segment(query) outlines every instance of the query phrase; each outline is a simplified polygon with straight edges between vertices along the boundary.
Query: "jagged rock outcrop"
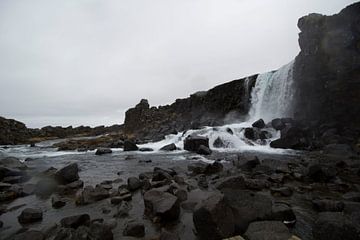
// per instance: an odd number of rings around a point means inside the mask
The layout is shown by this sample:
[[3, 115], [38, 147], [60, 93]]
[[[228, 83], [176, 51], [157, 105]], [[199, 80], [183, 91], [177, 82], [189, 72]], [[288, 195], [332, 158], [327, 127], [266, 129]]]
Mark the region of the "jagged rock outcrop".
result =
[[122, 125], [115, 125], [107, 127], [103, 126], [98, 126], [93, 128], [86, 126], [73, 127], [47, 126], [40, 129], [27, 128], [25, 124], [19, 121], [11, 119], [0, 117], [0, 145], [26, 144], [43, 140], [51, 138], [63, 138], [77, 136], [95, 136], [107, 133], [122, 133]]
[[330, 16], [326, 16], [319, 14], [310, 14], [299, 19], [298, 26], [301, 31], [299, 35], [299, 43], [301, 50], [295, 61], [293, 74], [294, 78], [294, 86], [297, 90], [295, 107], [296, 111], [295, 119], [315, 120], [324, 123], [334, 123], [340, 127], [346, 126], [360, 128], [360, 13], [360, 3], [358, 2], [347, 7], [338, 14]]
[[161, 140], [165, 135], [203, 126], [208, 125], [221, 125], [232, 121], [236, 118], [238, 120], [244, 118], [249, 110], [250, 96], [251, 89], [254, 86], [257, 74], [249, 77], [232, 81], [215, 87], [207, 91], [194, 93], [189, 98], [177, 99], [173, 104], [164, 106], [154, 107], [150, 107], [147, 100], [143, 99], [133, 108], [129, 109], [126, 113], [124, 124], [124, 132], [130, 138], [134, 138], [142, 140]]

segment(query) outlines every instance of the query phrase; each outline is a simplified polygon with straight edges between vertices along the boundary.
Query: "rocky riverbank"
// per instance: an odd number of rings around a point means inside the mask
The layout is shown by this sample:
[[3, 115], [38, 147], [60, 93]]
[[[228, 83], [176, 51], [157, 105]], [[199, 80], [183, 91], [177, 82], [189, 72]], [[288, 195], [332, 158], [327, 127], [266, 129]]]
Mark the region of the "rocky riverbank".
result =
[[[359, 231], [360, 187], [360, 169], [359, 158], [355, 156], [348, 157], [316, 153], [289, 155], [274, 155], [255, 153], [223, 153], [215, 151], [206, 158], [196, 154], [182, 153], [160, 155], [156, 154], [121, 153], [122, 155], [76, 155], [63, 157], [58, 160], [49, 158], [29, 160], [22, 164], [15, 158], [4, 158], [0, 159], [1, 171], [1, 239], [80, 239], [119, 239], [203, 239], [269, 239], [360, 239]], [[183, 160], [170, 160], [178, 158]]]

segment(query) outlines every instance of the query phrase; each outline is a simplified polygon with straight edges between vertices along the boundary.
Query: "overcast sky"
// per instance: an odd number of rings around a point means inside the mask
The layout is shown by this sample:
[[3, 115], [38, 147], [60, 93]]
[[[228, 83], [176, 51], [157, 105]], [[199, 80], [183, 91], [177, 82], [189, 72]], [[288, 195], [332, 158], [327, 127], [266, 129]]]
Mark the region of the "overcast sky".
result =
[[125, 110], [137, 104], [141, 98], [148, 98], [151, 105], [165, 105], [196, 91], [208, 89], [218, 84], [252, 74], [276, 69], [292, 60], [299, 51], [297, 40], [299, 31], [296, 26], [298, 18], [312, 12], [327, 14], [333, 14], [354, 1], [340, 0], [56, 0], [0, 0], [0, 116], [17, 119], [26, 123], [28, 127], [41, 127], [47, 125], [109, 125], [123, 122]]

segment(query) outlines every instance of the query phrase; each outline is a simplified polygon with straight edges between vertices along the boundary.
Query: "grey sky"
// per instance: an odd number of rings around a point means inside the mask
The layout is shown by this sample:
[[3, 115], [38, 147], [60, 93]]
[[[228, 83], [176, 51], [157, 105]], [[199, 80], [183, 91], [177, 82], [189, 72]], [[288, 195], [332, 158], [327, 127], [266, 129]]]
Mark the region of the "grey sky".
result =
[[142, 98], [148, 98], [151, 105], [167, 104], [184, 97], [195, 91], [208, 89], [218, 84], [252, 74], [276, 69], [292, 60], [299, 51], [297, 40], [297, 18], [312, 12], [327, 14], [333, 14], [354, 1], [340, 0], [106, 0], [31, 0], [0, 0], [0, 115], [25, 122], [30, 127], [39, 127], [47, 125], [93, 125], [123, 123], [125, 109], [133, 106]]

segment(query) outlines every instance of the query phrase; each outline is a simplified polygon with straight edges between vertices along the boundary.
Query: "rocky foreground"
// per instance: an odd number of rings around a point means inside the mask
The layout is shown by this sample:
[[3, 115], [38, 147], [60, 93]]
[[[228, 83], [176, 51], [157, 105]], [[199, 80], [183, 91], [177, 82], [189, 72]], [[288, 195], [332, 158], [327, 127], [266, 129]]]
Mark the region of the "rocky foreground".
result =
[[[7, 216], [17, 209], [22, 208], [16, 219], [1, 218], [1, 231], [8, 233], [0, 239], [176, 239], [246, 239], [250, 240], [267, 239], [327, 239], [360, 239], [360, 168], [359, 157], [354, 153], [347, 156], [314, 152], [291, 156], [261, 156], [257, 157], [253, 154], [223, 153], [213, 151], [207, 158], [215, 161], [211, 163], [196, 160], [196, 155], [183, 164], [177, 164], [173, 167], [159, 166], [156, 160], [147, 160], [135, 154], [126, 160], [142, 166], [149, 170], [122, 179], [124, 172], [119, 172], [119, 177], [114, 179], [101, 180], [95, 185], [85, 185], [79, 176], [81, 162], [76, 162], [57, 168], [51, 168], [35, 175], [31, 160], [21, 164], [17, 158], [7, 157], [0, 159], [0, 189], [1, 213]], [[10, 202], [31, 196], [35, 197], [33, 201], [39, 201], [43, 204], [56, 209], [56, 216], [62, 217], [49, 226], [43, 228], [44, 207], [27, 207], [26, 205], [12, 206]], [[207, 139], [194, 137], [187, 140], [186, 148], [199, 151]], [[15, 221], [23, 227], [9, 235]]]

